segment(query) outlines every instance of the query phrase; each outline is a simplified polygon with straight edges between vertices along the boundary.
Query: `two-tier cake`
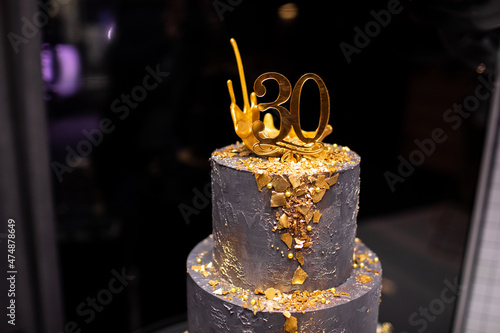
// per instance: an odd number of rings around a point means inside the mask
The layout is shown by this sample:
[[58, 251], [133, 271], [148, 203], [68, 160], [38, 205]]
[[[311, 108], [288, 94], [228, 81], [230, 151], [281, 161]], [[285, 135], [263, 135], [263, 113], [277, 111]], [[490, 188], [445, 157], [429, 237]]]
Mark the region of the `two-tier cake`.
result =
[[[232, 84], [228, 82], [231, 99], [231, 112], [236, 132], [243, 142], [217, 150], [211, 156], [212, 180], [213, 234], [198, 244], [188, 256], [188, 313], [189, 333], [228, 332], [357, 332], [376, 332], [381, 288], [381, 268], [378, 258], [355, 236], [358, 207], [360, 157], [347, 147], [325, 144], [320, 141], [333, 130], [327, 123], [329, 116], [329, 96], [323, 81], [315, 74], [305, 74], [292, 89], [287, 79], [279, 73], [265, 73], [258, 78], [248, 102], [242, 65], [236, 43], [232, 40], [238, 63], [244, 99], [243, 111], [236, 105]], [[319, 88], [321, 99], [321, 117], [316, 131], [307, 132], [300, 129], [300, 92], [306, 80], [314, 80]], [[255, 97], [266, 94], [264, 82], [270, 79], [276, 80], [281, 88], [275, 102], [258, 104]], [[280, 117], [280, 126], [277, 130], [269, 112], [261, 122], [260, 113], [268, 109], [278, 110]], [[291, 97], [289, 110], [282, 105]]]

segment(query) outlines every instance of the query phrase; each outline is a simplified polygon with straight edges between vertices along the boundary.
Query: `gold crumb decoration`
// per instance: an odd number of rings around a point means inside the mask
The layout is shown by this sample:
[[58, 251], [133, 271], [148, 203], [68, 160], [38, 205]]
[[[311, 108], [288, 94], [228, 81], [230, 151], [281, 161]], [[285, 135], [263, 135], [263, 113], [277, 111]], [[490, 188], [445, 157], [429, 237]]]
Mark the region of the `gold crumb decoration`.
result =
[[291, 316], [285, 320], [285, 331], [289, 333], [296, 333], [298, 329], [298, 325], [297, 318], [292, 316]]
[[285, 206], [286, 202], [286, 197], [284, 193], [281, 193], [273, 191], [271, 197], [271, 207], [278, 207]]
[[374, 278], [370, 276], [365, 274], [361, 274], [361, 275], [356, 276], [356, 278], [359, 282], [363, 283], [367, 283], [372, 281], [373, 279]]
[[279, 229], [282, 229], [289, 228], [290, 224], [288, 218], [289, 217], [285, 214], [282, 214], [280, 218], [279, 219]]
[[302, 185], [301, 176], [296, 174], [292, 175], [289, 175], [288, 179], [294, 189], [300, 187], [298, 186]]
[[322, 212], [316, 211], [313, 214], [312, 221], [313, 219], [313, 223], [319, 223], [320, 218], [322, 214], [320, 213]]
[[302, 251], [296, 251], [296, 255], [297, 261], [298, 261], [300, 265], [304, 265], [304, 257]]
[[307, 274], [301, 267], [302, 266], [298, 266], [296, 270], [293, 275], [292, 282], [293, 285], [302, 285], [306, 279], [308, 275]]
[[314, 190], [312, 194], [313, 201], [314, 203], [318, 203], [323, 197], [326, 191], [326, 189], [321, 189], [318, 191]]
[[274, 175], [272, 182], [273, 186], [277, 192], [285, 192], [290, 185], [289, 183], [283, 175], [276, 175], [275, 177]]
[[[328, 123], [330, 115], [330, 103], [328, 91], [324, 82], [318, 75], [311, 73], [304, 74], [297, 82], [293, 88], [287, 78], [281, 74], [275, 72], [265, 73], [259, 76], [254, 82], [254, 93], [248, 94], [242, 61], [236, 41], [232, 38], [230, 41], [235, 54], [243, 98], [243, 110], [237, 105], [232, 81], [228, 79], [227, 84], [231, 101], [230, 109], [234, 127], [236, 133], [247, 147], [258, 155], [275, 157], [279, 156], [290, 162], [297, 162], [301, 157], [297, 154], [320, 154], [324, 149], [323, 139], [332, 132], [332, 127]], [[300, 100], [303, 86], [307, 80], [314, 80], [319, 88], [320, 102], [320, 117], [318, 125], [315, 131], [303, 131], [300, 124]], [[277, 81], [279, 88], [278, 96], [274, 102], [262, 103], [257, 104], [257, 96], [261, 97], [267, 94], [264, 83], [267, 79]], [[278, 130], [275, 126], [271, 113], [266, 113], [262, 122], [259, 114], [269, 109], [273, 109], [278, 111], [280, 115], [280, 126]], [[291, 98], [289, 110], [281, 105]]]
[[319, 175], [315, 185], [320, 188], [324, 188], [329, 189], [330, 186], [329, 185], [326, 181], [325, 179], [325, 175]]
[[298, 212], [304, 216], [306, 216], [308, 213], [312, 206], [309, 204], [302, 204], [298, 206], [297, 205], [296, 209]]
[[364, 253], [360, 254], [356, 254], [355, 256], [356, 260], [358, 263], [362, 263], [363, 262], [369, 258], [369, 254], [367, 253]]
[[256, 173], [255, 176], [259, 190], [262, 190], [262, 188], [268, 185], [272, 179], [272, 177], [266, 172], [259, 174]]
[[216, 280], [209, 280], [209, 282], [208, 282], [211, 286], [215, 287], [219, 282]]
[[289, 233], [285, 233], [281, 235], [281, 240], [287, 245], [288, 249], [291, 249], [292, 247], [293, 238]]
[[275, 296], [276, 295], [276, 291], [275, 289], [271, 287], [271, 288], [266, 289], [266, 291], [264, 293], [266, 297], [268, 300], [272, 300]]
[[327, 179], [326, 180], [327, 184], [330, 186], [332, 186], [337, 182], [338, 178], [338, 174], [335, 174], [335, 175]]

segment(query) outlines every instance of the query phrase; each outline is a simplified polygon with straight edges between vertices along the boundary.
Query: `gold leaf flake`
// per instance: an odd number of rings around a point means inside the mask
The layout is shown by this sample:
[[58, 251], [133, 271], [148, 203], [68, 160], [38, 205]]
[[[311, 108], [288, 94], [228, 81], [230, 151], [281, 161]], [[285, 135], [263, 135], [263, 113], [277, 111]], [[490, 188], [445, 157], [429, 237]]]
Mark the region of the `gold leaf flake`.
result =
[[193, 265], [191, 268], [193, 271], [198, 272], [201, 270], [201, 266], [199, 266]]
[[325, 175], [320, 175], [317, 180], [315, 184], [317, 187], [324, 188], [328, 189], [330, 187], [328, 183], [325, 180]]
[[216, 286], [219, 282], [216, 280], [209, 280], [209, 285], [214, 286]]
[[290, 318], [291, 317], [291, 313], [289, 311], [285, 310], [284, 312], [283, 310], [283, 314], [286, 318]]
[[292, 236], [289, 233], [285, 233], [281, 236], [281, 240], [286, 244], [289, 249], [291, 249], [293, 240]]
[[304, 216], [306, 216], [310, 209], [311, 209], [311, 205], [303, 204], [301, 205], [296, 208], [298, 212]]
[[362, 283], [367, 283], [372, 281], [373, 279], [372, 277], [365, 274], [362, 274], [357, 276], [356, 275], [356, 279]]
[[286, 319], [285, 326], [285, 331], [289, 333], [293, 333], [297, 332], [298, 327], [297, 318], [290, 316], [290, 317]]
[[356, 261], [359, 263], [364, 262], [367, 258], [368, 260], [369, 255], [366, 253], [362, 253], [364, 254], [356, 254]]
[[314, 212], [311, 210], [310, 209], [308, 213], [305, 217], [306, 224], [307, 223], [309, 223], [313, 217], [314, 216]]
[[318, 223], [322, 214], [321, 213], [320, 211], [315, 211], [313, 215], [313, 223]]
[[269, 288], [264, 292], [267, 299], [270, 300], [271, 300], [275, 297], [276, 291], [273, 287]]
[[272, 180], [272, 184], [276, 191], [279, 192], [284, 192], [290, 185], [290, 184], [283, 175], [276, 175]]
[[307, 188], [308, 187], [304, 184], [294, 189], [294, 195], [297, 197], [301, 196], [308, 193]]
[[287, 176], [290, 183], [291, 183], [294, 189], [300, 186], [301, 184], [301, 176], [297, 174], [294, 174], [294, 175]]
[[255, 174], [255, 179], [256, 177], [257, 184], [259, 191], [265, 186], [272, 180], [272, 178], [266, 171], [265, 173], [259, 174]]
[[304, 257], [302, 252], [301, 251], [297, 251], [296, 253], [296, 257], [300, 265], [303, 265], [304, 263]]
[[326, 191], [326, 189], [320, 189], [320, 191], [319, 192], [313, 191], [312, 196], [313, 202], [316, 203], [320, 201], [323, 197]]
[[340, 174], [335, 174], [335, 175], [331, 177], [326, 179], [326, 182], [331, 186], [332, 186], [337, 182], [338, 178], [338, 175]]
[[275, 192], [273, 190], [271, 197], [271, 207], [280, 207], [285, 205], [286, 203], [286, 198], [285, 193], [281, 193]]
[[294, 273], [292, 280], [292, 284], [295, 285], [302, 285], [306, 279], [308, 275], [307, 274], [299, 265]]
[[282, 214], [280, 218], [279, 219], [279, 227], [277, 228], [281, 229], [285, 228], [289, 228], [290, 224], [288, 218], [289, 217], [285, 214]]

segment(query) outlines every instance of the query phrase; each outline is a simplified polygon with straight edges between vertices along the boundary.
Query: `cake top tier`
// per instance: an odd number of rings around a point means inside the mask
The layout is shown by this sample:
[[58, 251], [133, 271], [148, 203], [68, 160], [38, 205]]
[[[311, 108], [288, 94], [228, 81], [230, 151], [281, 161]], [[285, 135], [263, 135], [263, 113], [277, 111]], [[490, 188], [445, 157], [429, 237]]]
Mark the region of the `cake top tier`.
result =
[[265, 289], [271, 287], [284, 291], [301, 290], [311, 290], [334, 287], [344, 282], [351, 273], [359, 190], [359, 156], [348, 148], [326, 144], [324, 150], [317, 154], [303, 155], [291, 152], [280, 157], [258, 157], [242, 144], [236, 144], [214, 151], [212, 158], [212, 185], [214, 256], [214, 263], [228, 281], [240, 287]]

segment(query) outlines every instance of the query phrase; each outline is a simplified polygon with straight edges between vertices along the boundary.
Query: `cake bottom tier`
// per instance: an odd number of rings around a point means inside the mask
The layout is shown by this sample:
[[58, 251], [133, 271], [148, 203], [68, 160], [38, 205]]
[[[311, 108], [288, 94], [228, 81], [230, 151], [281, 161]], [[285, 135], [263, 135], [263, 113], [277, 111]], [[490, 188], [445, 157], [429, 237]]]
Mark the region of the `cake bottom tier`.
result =
[[213, 241], [211, 236], [198, 244], [191, 252], [187, 261], [188, 273], [187, 286], [188, 319], [189, 333], [233, 332], [244, 333], [302, 332], [312, 333], [333, 332], [376, 333], [381, 287], [381, 266], [375, 254], [360, 242], [356, 242], [355, 257], [357, 266], [345, 282], [335, 288], [324, 290], [295, 292], [288, 295], [272, 288], [264, 290], [247, 290], [235, 287], [223, 279], [212, 266]]

